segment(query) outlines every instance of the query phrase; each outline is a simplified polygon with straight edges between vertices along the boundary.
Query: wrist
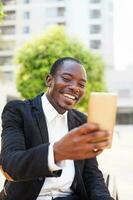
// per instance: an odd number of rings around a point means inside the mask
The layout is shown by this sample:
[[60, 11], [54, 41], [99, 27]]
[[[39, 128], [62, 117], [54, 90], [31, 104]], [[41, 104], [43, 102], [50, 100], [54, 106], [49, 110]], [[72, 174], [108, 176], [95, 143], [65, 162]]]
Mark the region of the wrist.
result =
[[59, 147], [58, 142], [57, 142], [53, 144], [53, 151], [54, 155], [55, 163], [57, 163], [63, 160], [65, 160], [65, 158], [61, 153], [60, 154], [61, 150], [59, 150]]

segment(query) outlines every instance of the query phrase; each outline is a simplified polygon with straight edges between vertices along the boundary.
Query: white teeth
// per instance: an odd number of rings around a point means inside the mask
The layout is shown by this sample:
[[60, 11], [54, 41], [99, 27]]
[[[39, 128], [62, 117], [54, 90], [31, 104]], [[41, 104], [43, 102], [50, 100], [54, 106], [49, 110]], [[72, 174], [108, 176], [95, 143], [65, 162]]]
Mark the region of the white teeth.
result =
[[73, 100], [75, 100], [75, 96], [70, 95], [68, 94], [64, 94], [64, 96], [69, 98]]

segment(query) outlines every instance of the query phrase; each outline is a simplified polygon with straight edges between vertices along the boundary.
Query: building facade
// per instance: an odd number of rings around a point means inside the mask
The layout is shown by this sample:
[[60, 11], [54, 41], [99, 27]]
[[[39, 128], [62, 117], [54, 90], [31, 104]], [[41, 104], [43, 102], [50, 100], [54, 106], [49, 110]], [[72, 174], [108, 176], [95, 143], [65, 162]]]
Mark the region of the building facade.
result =
[[128, 124], [132, 125], [133, 123], [133, 69], [131, 68], [123, 70], [107, 70], [106, 73], [106, 80], [109, 92], [110, 91], [111, 91], [115, 92], [118, 96], [118, 101], [117, 118], [117, 124]]
[[56, 24], [60, 25], [64, 25], [68, 34], [77, 36], [87, 47], [92, 49], [92, 50], [100, 53], [105, 61], [107, 67], [112, 69], [113, 65], [113, 5], [112, 0], [82, 0], [36, 0], [3, 0], [4, 7], [5, 17], [0, 27], [1, 34], [0, 41], [1, 39], [0, 54], [0, 68], [3, 73], [4, 79], [13, 79], [13, 73], [15, 69], [15, 65], [13, 63], [13, 58], [15, 53], [28, 39], [41, 33], [46, 30], [50, 26]]

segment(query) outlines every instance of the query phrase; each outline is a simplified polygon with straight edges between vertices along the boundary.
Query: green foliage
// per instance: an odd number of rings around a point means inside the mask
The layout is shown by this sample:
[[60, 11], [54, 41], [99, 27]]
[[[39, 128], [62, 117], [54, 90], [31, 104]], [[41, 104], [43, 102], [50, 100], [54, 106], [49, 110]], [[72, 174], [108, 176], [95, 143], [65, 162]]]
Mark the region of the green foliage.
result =
[[4, 16], [3, 5], [1, 1], [1, 0], [0, 1], [0, 22], [2, 20]]
[[49, 30], [39, 37], [35, 39], [35, 38], [31, 41], [26, 43], [22, 49], [21, 48], [16, 57], [16, 60], [20, 67], [17, 76], [17, 86], [18, 90], [24, 98], [31, 98], [35, 96], [39, 93], [46, 90], [46, 86], [45, 83], [44, 78], [48, 73], [51, 66], [55, 61], [57, 59], [62, 57], [69, 56], [79, 59], [83, 64], [87, 72], [88, 80], [86, 94], [84, 98], [77, 107], [84, 112], [87, 108], [88, 99], [90, 91], [104, 91], [106, 87], [104, 81], [104, 66], [102, 61], [100, 57], [91, 53], [84, 45], [75, 38], [69, 37], [66, 33], [64, 27], [60, 26], [55, 26], [49, 29]]

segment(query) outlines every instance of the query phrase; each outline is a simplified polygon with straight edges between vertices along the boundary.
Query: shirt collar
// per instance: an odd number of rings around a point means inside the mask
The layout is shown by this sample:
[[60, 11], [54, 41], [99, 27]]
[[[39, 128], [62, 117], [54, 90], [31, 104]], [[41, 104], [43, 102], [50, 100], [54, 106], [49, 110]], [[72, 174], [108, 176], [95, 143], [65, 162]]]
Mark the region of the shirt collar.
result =
[[49, 124], [55, 117], [59, 116], [60, 118], [65, 117], [66, 120], [67, 118], [67, 112], [69, 111], [67, 111], [63, 114], [59, 114], [56, 110], [51, 104], [47, 98], [46, 96], [46, 92], [45, 94], [43, 94], [42, 98], [41, 96], [43, 110], [47, 121]]

